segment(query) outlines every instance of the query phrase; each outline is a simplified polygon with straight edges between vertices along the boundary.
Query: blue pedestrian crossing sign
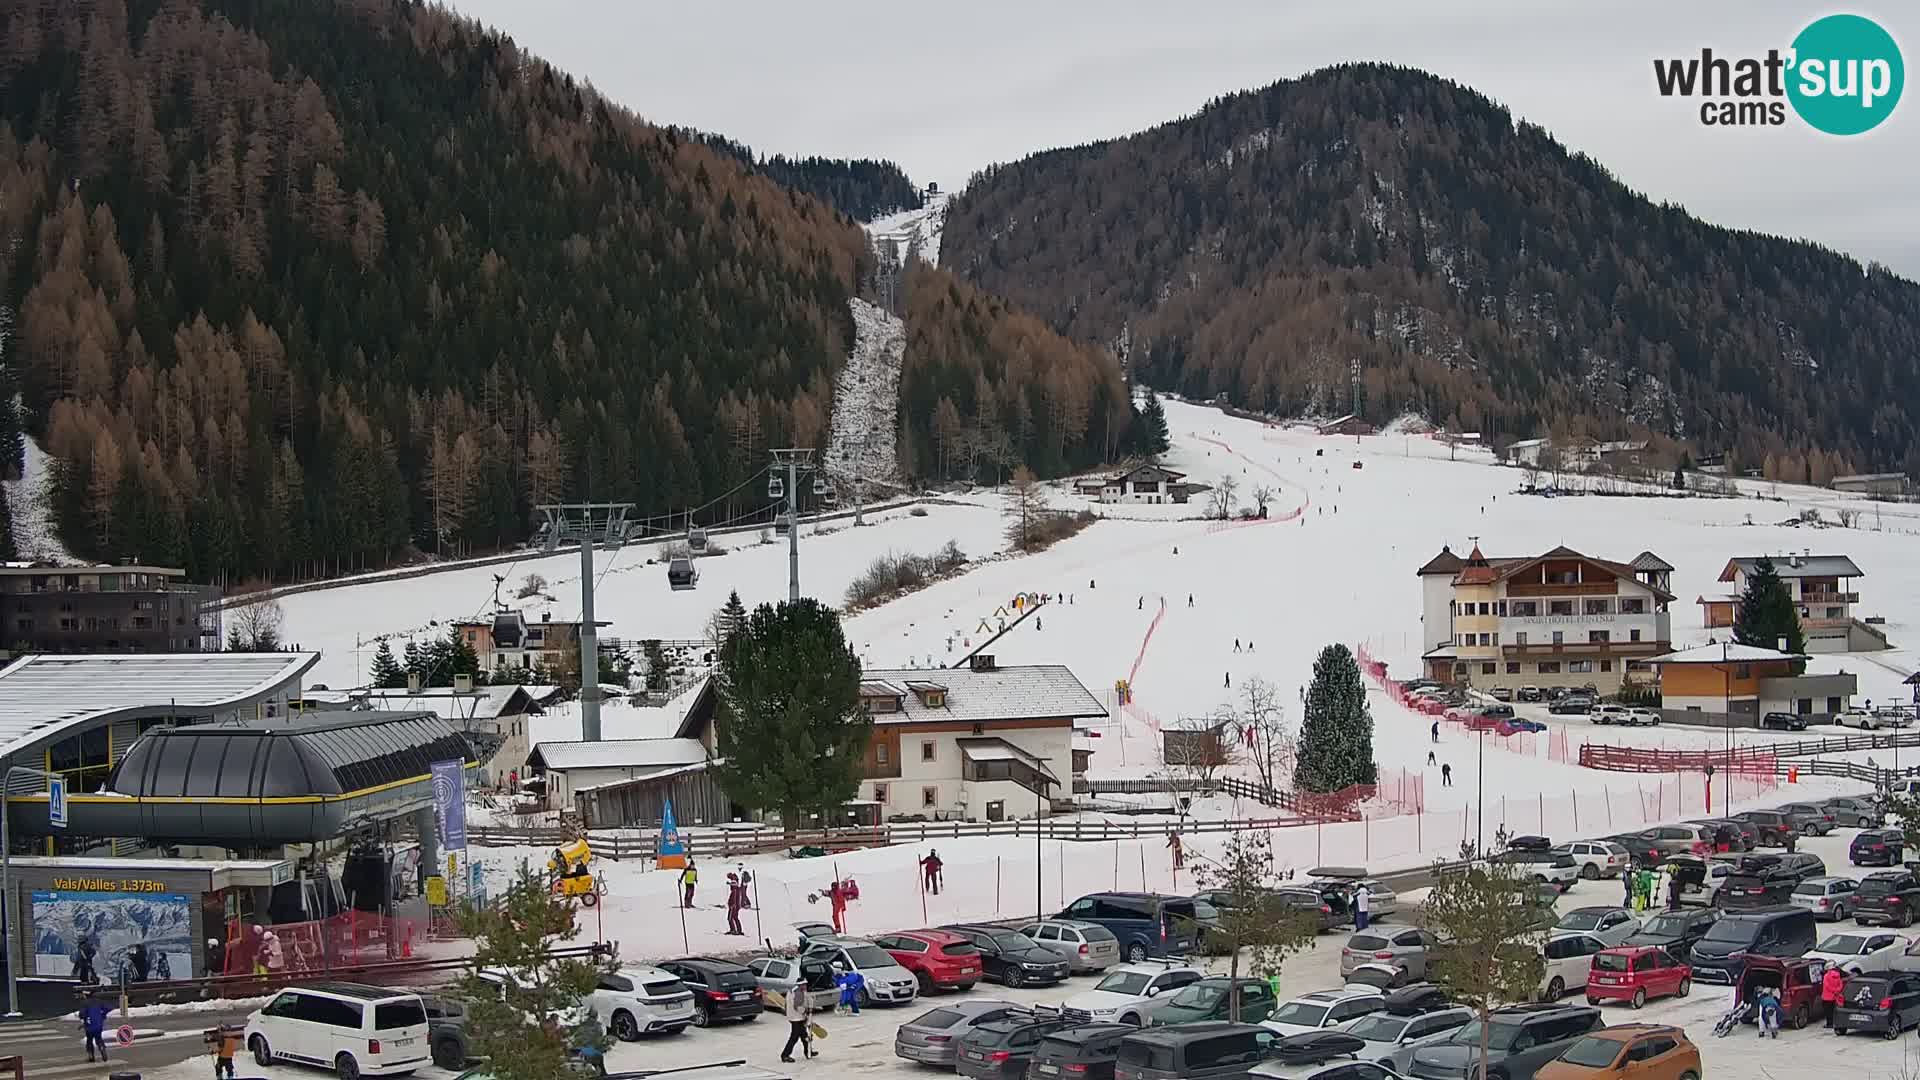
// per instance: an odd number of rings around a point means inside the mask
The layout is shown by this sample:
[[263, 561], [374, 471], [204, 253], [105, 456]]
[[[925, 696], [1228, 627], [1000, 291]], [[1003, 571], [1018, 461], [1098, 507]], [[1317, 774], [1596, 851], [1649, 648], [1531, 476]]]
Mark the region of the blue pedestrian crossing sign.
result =
[[55, 828], [64, 828], [68, 826], [66, 791], [66, 781], [59, 777], [50, 777], [49, 781], [48, 802], [49, 825]]

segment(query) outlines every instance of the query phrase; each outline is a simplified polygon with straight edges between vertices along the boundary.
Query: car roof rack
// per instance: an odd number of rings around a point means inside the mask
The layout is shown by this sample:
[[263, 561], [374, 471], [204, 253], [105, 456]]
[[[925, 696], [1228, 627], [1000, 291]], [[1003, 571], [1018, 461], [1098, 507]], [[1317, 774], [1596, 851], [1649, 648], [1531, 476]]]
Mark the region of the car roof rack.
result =
[[1308, 871], [1308, 877], [1325, 880], [1355, 880], [1366, 879], [1372, 876], [1365, 868], [1346, 866], [1314, 867]]

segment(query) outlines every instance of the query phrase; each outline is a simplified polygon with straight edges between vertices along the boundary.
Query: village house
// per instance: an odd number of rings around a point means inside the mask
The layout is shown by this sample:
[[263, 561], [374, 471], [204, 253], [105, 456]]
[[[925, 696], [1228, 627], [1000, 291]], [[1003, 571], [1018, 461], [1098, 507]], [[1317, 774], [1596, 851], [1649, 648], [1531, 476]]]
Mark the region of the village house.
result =
[[1148, 462], [1103, 481], [1098, 500], [1103, 503], [1148, 503], [1153, 504], [1186, 503], [1194, 486], [1184, 482], [1185, 474]]
[[1658, 669], [1663, 711], [1673, 719], [1692, 719], [1723, 726], [1759, 726], [1760, 718], [1770, 712], [1790, 712], [1811, 718], [1813, 722], [1827, 722], [1850, 705], [1858, 686], [1854, 674], [1793, 675], [1793, 666], [1807, 656], [1730, 642], [1716, 642], [1655, 657], [1650, 662]]
[[1074, 721], [1108, 716], [1105, 708], [1067, 667], [1056, 665], [998, 667], [990, 655], [975, 655], [966, 668], [870, 670], [863, 673], [859, 699], [874, 721], [859, 796], [878, 804], [882, 815], [917, 815], [932, 819], [1002, 820], [1051, 813], [1055, 804], [1070, 805], [1071, 784], [1082, 755], [1074, 753]]
[[1488, 559], [1476, 545], [1464, 559], [1445, 548], [1417, 571], [1422, 587], [1423, 665], [1429, 678], [1481, 688], [1591, 684], [1603, 693], [1614, 693], [1633, 675], [1654, 678], [1647, 659], [1670, 650], [1671, 565], [1648, 551], [1625, 563], [1591, 557], [1561, 546], [1534, 557]]
[[[1808, 653], [1876, 651], [1891, 647], [1883, 632], [1856, 617], [1854, 609], [1861, 601], [1852, 580], [1865, 575], [1848, 555], [1814, 555], [1804, 552], [1783, 554], [1772, 558], [1774, 569], [1787, 588], [1796, 609]], [[1729, 561], [1717, 580], [1732, 586], [1728, 594], [1698, 597], [1696, 602], [1702, 606], [1706, 628], [1713, 629], [1733, 626], [1738, 621], [1740, 602], [1760, 557], [1737, 557]]]
[[[496, 611], [490, 618], [457, 621], [454, 626], [475, 653], [483, 670], [494, 671], [522, 668], [532, 670], [543, 666], [557, 670], [579, 655], [579, 634], [583, 621], [553, 621], [545, 614], [539, 621], [529, 621], [520, 610]], [[609, 621], [595, 621], [596, 628], [610, 627]]]

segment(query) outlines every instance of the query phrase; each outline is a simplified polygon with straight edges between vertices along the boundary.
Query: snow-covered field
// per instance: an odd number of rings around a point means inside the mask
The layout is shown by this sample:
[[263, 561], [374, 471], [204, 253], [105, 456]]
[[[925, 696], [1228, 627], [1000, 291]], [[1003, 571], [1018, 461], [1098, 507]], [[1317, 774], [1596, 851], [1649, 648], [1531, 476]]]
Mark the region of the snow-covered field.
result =
[[949, 194], [937, 194], [927, 197], [924, 207], [899, 212], [876, 219], [865, 226], [875, 243], [894, 241], [899, 245], [899, 256], [904, 263], [911, 254], [938, 265]]

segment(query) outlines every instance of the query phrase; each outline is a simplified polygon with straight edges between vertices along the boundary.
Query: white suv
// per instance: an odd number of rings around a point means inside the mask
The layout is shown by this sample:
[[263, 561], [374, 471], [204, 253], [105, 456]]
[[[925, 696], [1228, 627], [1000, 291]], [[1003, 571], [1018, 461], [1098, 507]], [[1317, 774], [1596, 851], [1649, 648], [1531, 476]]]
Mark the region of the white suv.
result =
[[1619, 877], [1631, 865], [1631, 854], [1625, 846], [1611, 841], [1578, 841], [1550, 848], [1550, 854], [1572, 856], [1580, 877], [1590, 880]]
[[1060, 1006], [1063, 1017], [1077, 1023], [1116, 1022], [1143, 1026], [1148, 1012], [1145, 1006], [1152, 1000], [1172, 994], [1184, 987], [1205, 977], [1205, 972], [1198, 967], [1167, 961], [1150, 961], [1123, 963], [1110, 969], [1093, 989], [1068, 997]]
[[595, 989], [586, 998], [585, 1005], [604, 1029], [622, 1041], [634, 1041], [646, 1033], [678, 1034], [693, 1022], [695, 1010], [692, 992], [674, 975], [656, 967], [633, 965], [602, 975]]
[[1615, 724], [1626, 726], [1633, 722], [1628, 707], [1615, 704], [1600, 704], [1593, 707], [1590, 712], [1589, 717], [1592, 723], [1598, 725], [1611, 725]]
[[1634, 707], [1627, 710], [1624, 722], [1630, 726], [1658, 726], [1661, 721], [1660, 713], [1656, 710], [1643, 707]]
[[285, 988], [248, 1017], [244, 1033], [246, 1045], [261, 1068], [281, 1059], [331, 1070], [344, 1078], [406, 1074], [429, 1065], [428, 1018], [420, 995], [390, 988], [348, 983], [322, 983]]

